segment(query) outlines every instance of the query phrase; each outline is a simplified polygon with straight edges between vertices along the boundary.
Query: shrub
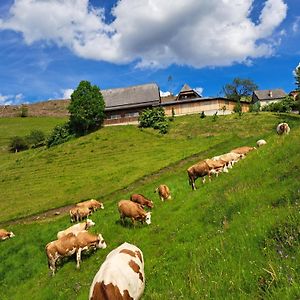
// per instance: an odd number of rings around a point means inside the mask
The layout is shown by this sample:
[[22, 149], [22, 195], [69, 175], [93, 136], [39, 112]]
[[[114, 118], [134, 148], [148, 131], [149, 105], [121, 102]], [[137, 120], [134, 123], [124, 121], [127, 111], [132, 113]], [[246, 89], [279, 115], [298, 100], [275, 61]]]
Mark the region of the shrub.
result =
[[202, 119], [206, 117], [205, 112], [203, 110], [200, 115], [201, 120]]
[[10, 139], [9, 147], [9, 151], [12, 152], [17, 152], [28, 149], [28, 145], [26, 140], [22, 137], [18, 136], [15, 136]]
[[158, 108], [147, 109], [142, 112], [139, 117], [139, 127], [143, 128], [147, 128], [152, 127], [150, 128], [158, 129], [160, 133], [164, 134], [168, 132], [169, 125], [168, 120], [168, 119], [165, 115], [164, 109], [160, 107], [156, 107]]
[[280, 112], [289, 112], [291, 111], [294, 104], [294, 100], [292, 100], [288, 95], [286, 98], [281, 101], [271, 103], [265, 106], [264, 105], [262, 109], [263, 111]]
[[259, 112], [261, 107], [260, 108], [260, 104], [261, 103], [257, 102], [253, 104], [250, 104], [249, 108], [249, 112], [257, 112], [257, 113]]
[[237, 113], [241, 114], [242, 112], [242, 107], [240, 102], [238, 101], [237, 101], [234, 107], [233, 111], [236, 113]]
[[32, 130], [29, 135], [25, 137], [26, 140], [28, 145], [32, 148], [35, 148], [40, 147], [45, 145], [45, 134], [40, 130]]
[[27, 117], [28, 115], [28, 107], [27, 107], [23, 105], [22, 105], [20, 109], [20, 117]]
[[218, 116], [217, 114], [219, 113], [216, 111], [213, 116], [212, 121], [215, 122], [217, 120]]
[[73, 136], [70, 132], [70, 127], [69, 123], [64, 123], [66, 124], [58, 125], [55, 127], [50, 135], [47, 140], [47, 146], [48, 148], [56, 145], [61, 144], [71, 139]]

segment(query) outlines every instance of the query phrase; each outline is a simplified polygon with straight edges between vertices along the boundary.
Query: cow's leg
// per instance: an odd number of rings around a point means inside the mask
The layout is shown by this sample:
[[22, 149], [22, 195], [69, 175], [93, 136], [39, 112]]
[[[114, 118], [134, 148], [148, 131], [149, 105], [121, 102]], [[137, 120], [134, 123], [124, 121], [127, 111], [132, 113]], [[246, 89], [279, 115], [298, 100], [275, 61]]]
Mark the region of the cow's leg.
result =
[[135, 218], [133, 217], [131, 217], [132, 223], [134, 227], [135, 225]]
[[56, 265], [56, 260], [52, 259], [48, 260], [48, 265], [50, 269], [52, 272], [51, 276], [52, 275], [53, 276], [55, 275]]
[[78, 270], [80, 268], [81, 254], [82, 249], [80, 248], [79, 248], [76, 253], [77, 267]]
[[202, 182], [204, 185], [206, 178], [205, 180], [205, 176], [203, 176], [202, 178]]

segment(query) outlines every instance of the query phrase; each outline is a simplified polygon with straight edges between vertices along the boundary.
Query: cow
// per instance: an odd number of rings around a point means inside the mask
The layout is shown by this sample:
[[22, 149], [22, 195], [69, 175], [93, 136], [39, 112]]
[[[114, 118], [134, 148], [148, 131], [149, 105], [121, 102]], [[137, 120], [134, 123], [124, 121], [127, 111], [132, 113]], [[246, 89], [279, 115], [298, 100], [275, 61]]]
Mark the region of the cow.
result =
[[71, 208], [69, 212], [71, 220], [71, 222], [77, 222], [81, 221], [85, 218], [87, 218], [90, 214], [91, 216], [91, 212], [89, 208], [84, 206], [82, 207], [75, 206]]
[[151, 212], [146, 212], [140, 204], [133, 202], [129, 200], [120, 200], [118, 204], [118, 209], [120, 214], [120, 218], [123, 224], [126, 217], [130, 218], [132, 222], [133, 225], [135, 225], [135, 221], [137, 220], [141, 222], [142, 223], [146, 222], [146, 224], [150, 225], [151, 223]]
[[142, 251], [134, 245], [125, 242], [121, 245], [109, 253], [96, 274], [90, 287], [89, 300], [139, 300], [142, 296], [145, 286], [144, 260]]
[[267, 142], [265, 140], [261, 139], [256, 142], [258, 148], [259, 147], [260, 147], [267, 144]]
[[242, 155], [243, 155], [243, 159], [250, 151], [256, 150], [256, 147], [242, 146], [243, 147], [239, 147], [234, 149], [229, 152], [234, 153], [236, 153]]
[[228, 167], [227, 169], [228, 162], [225, 161], [221, 159], [215, 159], [217, 160], [209, 159], [205, 159], [204, 161], [206, 162], [211, 171], [211, 174], [216, 174], [217, 177], [219, 173], [222, 172], [228, 173]]
[[104, 209], [104, 207], [103, 203], [98, 201], [94, 199], [90, 199], [92, 200], [89, 200], [82, 202], [76, 204], [76, 206], [81, 207], [86, 207], [90, 209], [90, 211], [96, 212], [95, 211], [99, 208]]
[[239, 160], [243, 157], [243, 155], [235, 153], [229, 152], [231, 153], [225, 153], [225, 154], [213, 157], [212, 160], [221, 160], [227, 162], [227, 168], [232, 168], [233, 165]]
[[152, 209], [154, 205], [153, 206], [153, 201], [150, 200], [143, 196], [144, 195], [138, 194], [132, 194], [130, 198], [130, 200], [136, 203], [139, 203], [142, 207], [146, 206], [151, 209]]
[[11, 238], [15, 236], [13, 232], [10, 232], [4, 229], [0, 229], [0, 241], [3, 241], [7, 239]]
[[205, 178], [203, 177], [208, 176], [210, 180], [211, 176], [211, 171], [208, 165], [205, 161], [201, 161], [198, 163], [193, 165], [187, 169], [188, 176], [189, 180], [189, 184], [192, 185], [192, 190], [196, 190], [195, 181], [197, 178], [201, 177], [204, 184], [205, 180]]
[[72, 234], [77, 235], [79, 232], [84, 231], [95, 225], [95, 224], [92, 220], [88, 219], [85, 222], [79, 223], [72, 226], [63, 231], [59, 231], [57, 234], [57, 239], [59, 239], [63, 237], [64, 236], [68, 235], [70, 233], [74, 233]]
[[279, 125], [278, 123], [277, 129], [277, 133], [280, 135], [285, 134], [289, 134], [290, 130], [290, 128], [288, 124], [286, 123], [280, 123]]
[[93, 249], [106, 249], [106, 244], [101, 234], [96, 235], [90, 233], [86, 231], [82, 231], [75, 235], [70, 233], [57, 240], [51, 242], [47, 244], [45, 248], [48, 261], [48, 265], [52, 273], [52, 277], [55, 273], [56, 269], [56, 263], [58, 259], [71, 256], [76, 253], [77, 268], [81, 267], [80, 266], [81, 256], [81, 252], [86, 250]]
[[155, 190], [155, 192], [158, 192], [159, 196], [161, 200], [161, 201], [170, 200], [171, 198], [170, 190], [168, 186], [164, 184], [162, 184], [158, 186]]

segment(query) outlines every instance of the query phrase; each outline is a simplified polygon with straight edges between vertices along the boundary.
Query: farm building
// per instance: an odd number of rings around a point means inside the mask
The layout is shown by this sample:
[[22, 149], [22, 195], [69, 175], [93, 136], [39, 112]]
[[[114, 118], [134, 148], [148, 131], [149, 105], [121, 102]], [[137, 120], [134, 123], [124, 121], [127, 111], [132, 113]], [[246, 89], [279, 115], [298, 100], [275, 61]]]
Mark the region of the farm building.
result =
[[277, 102], [282, 100], [288, 95], [281, 89], [275, 89], [271, 90], [257, 90], [253, 92], [252, 97], [252, 103], [254, 103], [259, 102], [261, 106], [262, 107], [271, 103]]
[[[186, 83], [177, 96], [172, 99], [168, 96], [168, 100], [162, 100], [161, 105], [164, 109], [167, 116], [171, 116], [173, 110], [175, 113], [175, 115], [183, 115], [199, 113], [203, 111], [207, 115], [212, 115], [216, 113], [221, 114], [228, 114], [232, 113], [236, 103], [235, 101], [226, 98], [220, 97], [203, 97], [197, 93], [194, 89], [190, 88]], [[242, 110], [243, 112], [247, 112], [249, 109], [249, 103], [241, 100]]]

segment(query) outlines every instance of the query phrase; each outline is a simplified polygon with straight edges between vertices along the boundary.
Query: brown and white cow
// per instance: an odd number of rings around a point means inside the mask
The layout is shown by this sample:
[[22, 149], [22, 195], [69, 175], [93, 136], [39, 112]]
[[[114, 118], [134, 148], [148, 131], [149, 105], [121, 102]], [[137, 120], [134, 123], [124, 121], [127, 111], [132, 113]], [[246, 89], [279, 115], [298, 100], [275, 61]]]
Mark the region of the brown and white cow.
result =
[[171, 197], [170, 190], [168, 186], [164, 184], [160, 184], [158, 188], [156, 188], [155, 192], [158, 192], [159, 196], [162, 202], [163, 201], [171, 199]]
[[147, 207], [152, 209], [154, 205], [153, 206], [153, 201], [152, 201], [148, 199], [144, 196], [140, 194], [132, 194], [130, 198], [130, 200], [136, 203], [138, 203], [143, 206], [141, 207], [147, 206]]
[[205, 180], [205, 176], [208, 176], [210, 180], [211, 176], [211, 171], [208, 165], [205, 161], [201, 161], [198, 163], [193, 165], [187, 169], [188, 176], [189, 180], [189, 184], [192, 185], [192, 189], [195, 190], [196, 190], [195, 181], [196, 179], [201, 177], [204, 184]]
[[278, 134], [280, 135], [285, 134], [289, 134], [290, 130], [290, 128], [288, 124], [286, 123], [280, 123], [279, 125], [278, 123], [277, 130], [276, 128]]
[[243, 147], [239, 147], [232, 150], [229, 152], [236, 153], [242, 155], [243, 155], [243, 157], [249, 153], [251, 151], [256, 150], [256, 147], [242, 146]]
[[221, 159], [214, 159], [216, 160], [210, 159], [205, 159], [204, 161], [206, 162], [209, 167], [211, 171], [211, 174], [216, 174], [217, 177], [219, 173], [223, 172], [227, 173], [228, 171], [228, 166], [227, 168], [228, 162], [225, 161]]
[[72, 234], [77, 235], [79, 232], [87, 230], [91, 227], [95, 225], [95, 224], [92, 220], [88, 219], [85, 222], [79, 223], [72, 226], [63, 231], [59, 231], [57, 234], [57, 238], [59, 239], [63, 237], [64, 236], [68, 235], [70, 233], [74, 233]]
[[93, 249], [106, 249], [106, 244], [101, 234], [96, 235], [90, 233], [86, 231], [82, 231], [75, 235], [71, 233], [57, 240], [51, 242], [47, 244], [45, 249], [48, 260], [48, 264], [53, 276], [55, 273], [57, 260], [61, 258], [70, 256], [76, 253], [77, 268], [81, 267], [80, 266], [81, 256], [81, 252], [86, 250]]
[[146, 212], [142, 207], [140, 204], [133, 202], [129, 200], [120, 200], [118, 204], [118, 209], [120, 214], [120, 218], [123, 224], [126, 217], [131, 219], [134, 226], [136, 220], [141, 222], [142, 223], [146, 222], [147, 225], [151, 224], [151, 212]]
[[95, 211], [100, 208], [103, 209], [104, 209], [104, 207], [103, 203], [98, 201], [94, 199], [90, 199], [92, 200], [89, 200], [82, 202], [76, 204], [76, 206], [81, 207], [86, 207], [90, 209], [90, 211], [96, 212]]
[[13, 232], [10, 232], [4, 229], [0, 229], [0, 241], [1, 241], [11, 238], [15, 236]]
[[213, 157], [212, 160], [221, 160], [226, 162], [228, 168], [232, 168], [233, 165], [243, 157], [243, 155], [231, 152], [230, 153], [226, 153], [218, 156]]
[[90, 287], [89, 300], [139, 300], [142, 296], [145, 286], [144, 263], [143, 253], [139, 248], [134, 245], [125, 242], [117, 248], [111, 251], [107, 256], [105, 260], [96, 274]]
[[87, 218], [90, 214], [91, 216], [91, 212], [89, 208], [84, 206], [75, 206], [71, 208], [69, 212], [71, 220], [71, 222], [77, 222], [81, 221], [85, 218]]

